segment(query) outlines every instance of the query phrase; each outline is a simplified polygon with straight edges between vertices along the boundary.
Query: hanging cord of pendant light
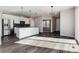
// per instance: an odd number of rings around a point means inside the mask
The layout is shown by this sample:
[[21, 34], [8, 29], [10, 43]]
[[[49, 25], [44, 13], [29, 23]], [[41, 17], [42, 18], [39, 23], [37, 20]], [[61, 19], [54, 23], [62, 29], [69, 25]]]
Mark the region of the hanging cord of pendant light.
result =
[[21, 7], [21, 17], [23, 17], [23, 7]]

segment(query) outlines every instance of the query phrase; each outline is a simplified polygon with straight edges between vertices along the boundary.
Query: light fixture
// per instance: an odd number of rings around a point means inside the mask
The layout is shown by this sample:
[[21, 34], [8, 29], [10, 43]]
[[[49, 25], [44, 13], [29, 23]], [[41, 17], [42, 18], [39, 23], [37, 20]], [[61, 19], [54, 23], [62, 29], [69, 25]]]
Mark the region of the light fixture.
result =
[[21, 7], [21, 14], [23, 17], [23, 7]]
[[50, 6], [50, 10], [49, 15], [53, 14], [52, 13], [52, 9], [54, 9], [52, 7], [54, 6]]
[[20, 17], [21, 15], [21, 21], [23, 17], [23, 7], [21, 5], [20, 9], [21, 7], [21, 12]]
[[31, 16], [31, 10], [29, 10], [29, 14], [28, 18], [32, 17]]
[[50, 7], [53, 8], [53, 6]]
[[51, 6], [51, 13], [53, 10], [53, 6]]

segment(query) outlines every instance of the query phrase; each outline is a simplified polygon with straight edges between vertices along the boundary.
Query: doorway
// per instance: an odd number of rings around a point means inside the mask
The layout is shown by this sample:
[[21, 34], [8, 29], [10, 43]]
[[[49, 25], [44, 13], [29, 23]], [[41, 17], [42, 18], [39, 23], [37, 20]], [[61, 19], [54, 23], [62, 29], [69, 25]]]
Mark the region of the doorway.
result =
[[51, 20], [43, 20], [43, 32], [51, 32]]

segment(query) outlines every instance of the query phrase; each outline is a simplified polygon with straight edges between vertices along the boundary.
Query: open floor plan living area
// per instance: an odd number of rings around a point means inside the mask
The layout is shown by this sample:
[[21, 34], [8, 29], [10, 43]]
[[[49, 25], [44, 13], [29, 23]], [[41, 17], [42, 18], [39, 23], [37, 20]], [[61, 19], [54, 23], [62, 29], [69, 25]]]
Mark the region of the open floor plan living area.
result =
[[79, 6], [0, 6], [0, 53], [79, 53]]

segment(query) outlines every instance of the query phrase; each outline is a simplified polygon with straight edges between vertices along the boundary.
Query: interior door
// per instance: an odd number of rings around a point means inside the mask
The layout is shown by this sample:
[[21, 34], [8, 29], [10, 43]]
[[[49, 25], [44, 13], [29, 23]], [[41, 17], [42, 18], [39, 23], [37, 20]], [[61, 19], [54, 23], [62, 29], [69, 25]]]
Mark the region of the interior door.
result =
[[43, 32], [51, 32], [51, 20], [43, 20]]

